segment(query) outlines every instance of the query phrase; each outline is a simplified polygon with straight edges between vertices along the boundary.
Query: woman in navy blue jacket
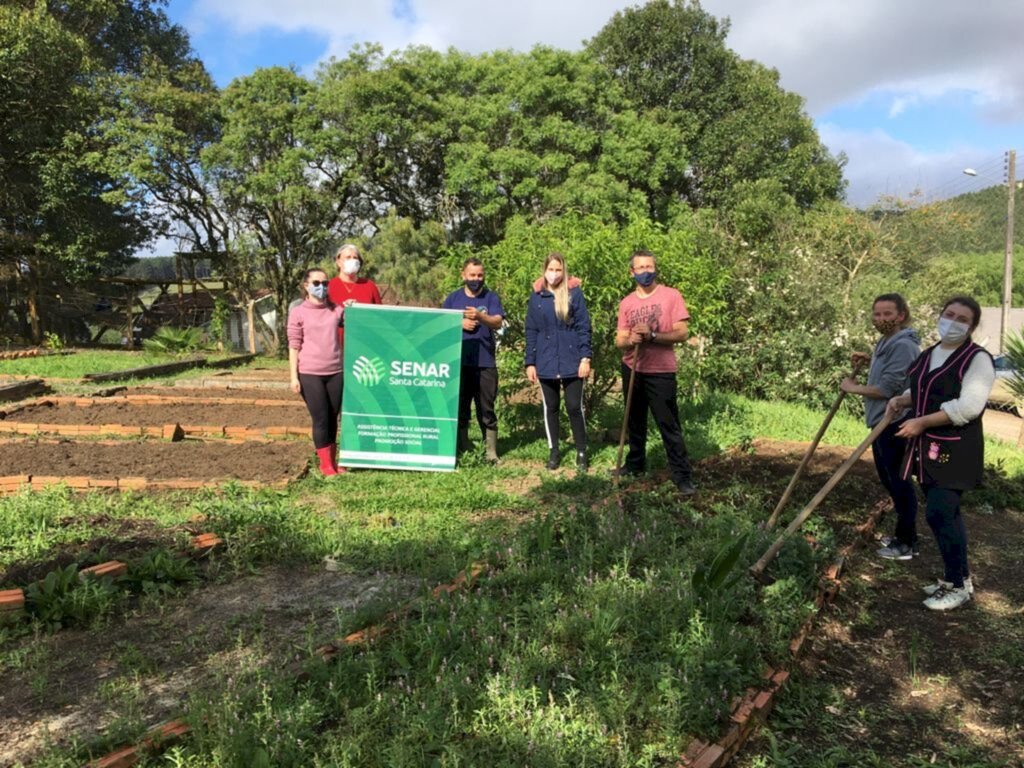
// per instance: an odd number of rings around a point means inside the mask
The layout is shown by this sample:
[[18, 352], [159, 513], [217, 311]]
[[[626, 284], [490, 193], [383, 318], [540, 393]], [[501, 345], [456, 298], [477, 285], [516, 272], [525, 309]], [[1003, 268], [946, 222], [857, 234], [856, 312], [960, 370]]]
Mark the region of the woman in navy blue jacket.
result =
[[591, 326], [585, 300], [577, 279], [568, 277], [563, 256], [559, 253], [550, 253], [544, 262], [544, 276], [536, 281], [528, 303], [525, 322], [526, 344], [525, 364], [527, 377], [531, 382], [540, 384], [544, 408], [545, 426], [550, 452], [546, 467], [555, 470], [560, 464], [559, 436], [559, 413], [561, 390], [565, 391], [566, 407], [575, 443], [578, 472], [587, 472], [586, 433], [583, 406], [583, 382], [590, 375], [591, 349]]

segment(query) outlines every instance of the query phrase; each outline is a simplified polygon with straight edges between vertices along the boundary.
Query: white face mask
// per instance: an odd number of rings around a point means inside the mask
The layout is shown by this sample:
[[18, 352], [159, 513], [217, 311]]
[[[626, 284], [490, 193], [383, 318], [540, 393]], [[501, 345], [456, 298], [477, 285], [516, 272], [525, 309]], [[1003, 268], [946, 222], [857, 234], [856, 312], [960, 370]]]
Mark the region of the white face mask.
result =
[[970, 328], [967, 324], [955, 321], [941, 316], [938, 321], [938, 332], [943, 343], [952, 344], [963, 341], [969, 334]]
[[361, 265], [361, 261], [357, 258], [348, 258], [343, 261], [342, 270], [346, 275], [354, 275], [359, 272]]
[[550, 271], [545, 272], [545, 278], [548, 284], [552, 286], [557, 286], [562, 280], [564, 274], [556, 272]]

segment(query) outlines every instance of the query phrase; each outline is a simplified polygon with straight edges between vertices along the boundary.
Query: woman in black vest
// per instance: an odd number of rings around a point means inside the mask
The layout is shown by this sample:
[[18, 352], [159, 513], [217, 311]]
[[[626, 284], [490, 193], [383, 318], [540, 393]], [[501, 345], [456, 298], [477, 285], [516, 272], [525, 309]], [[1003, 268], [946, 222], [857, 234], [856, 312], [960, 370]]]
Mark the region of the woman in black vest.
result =
[[891, 416], [910, 406], [913, 415], [903, 423], [897, 435], [909, 441], [902, 476], [915, 475], [926, 496], [926, 518], [935, 535], [944, 563], [944, 575], [934, 584], [925, 587], [925, 606], [933, 610], [951, 610], [968, 601], [974, 589], [968, 566], [966, 530], [960, 508], [961, 494], [981, 483], [984, 464], [984, 444], [981, 418], [995, 378], [994, 365], [990, 354], [971, 340], [971, 334], [980, 322], [981, 310], [974, 298], [957, 295], [945, 303], [938, 322], [939, 343], [925, 350], [908, 370], [909, 388], [904, 394], [891, 399], [887, 407]]

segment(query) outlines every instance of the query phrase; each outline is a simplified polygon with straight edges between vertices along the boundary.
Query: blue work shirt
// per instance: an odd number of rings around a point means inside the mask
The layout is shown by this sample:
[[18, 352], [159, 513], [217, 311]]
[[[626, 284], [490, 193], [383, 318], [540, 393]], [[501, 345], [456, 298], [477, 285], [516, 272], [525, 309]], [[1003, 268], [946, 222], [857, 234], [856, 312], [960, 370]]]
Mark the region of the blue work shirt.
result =
[[[494, 331], [481, 322], [472, 333], [463, 330], [462, 357], [462, 367], [496, 368], [495, 354], [496, 342]], [[488, 315], [504, 317], [504, 311], [499, 297], [485, 285], [478, 296], [468, 296], [463, 286], [452, 293], [444, 300], [442, 308], [461, 310], [471, 307], [484, 310]]]

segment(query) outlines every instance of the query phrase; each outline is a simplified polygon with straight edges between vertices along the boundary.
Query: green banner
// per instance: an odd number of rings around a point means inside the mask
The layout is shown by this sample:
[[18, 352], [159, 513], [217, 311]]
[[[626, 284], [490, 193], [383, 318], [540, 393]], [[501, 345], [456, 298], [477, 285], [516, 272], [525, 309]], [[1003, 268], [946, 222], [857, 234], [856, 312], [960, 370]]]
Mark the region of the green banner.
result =
[[350, 467], [453, 471], [455, 462], [462, 337], [462, 311], [356, 304], [345, 310], [344, 385], [338, 465]]

